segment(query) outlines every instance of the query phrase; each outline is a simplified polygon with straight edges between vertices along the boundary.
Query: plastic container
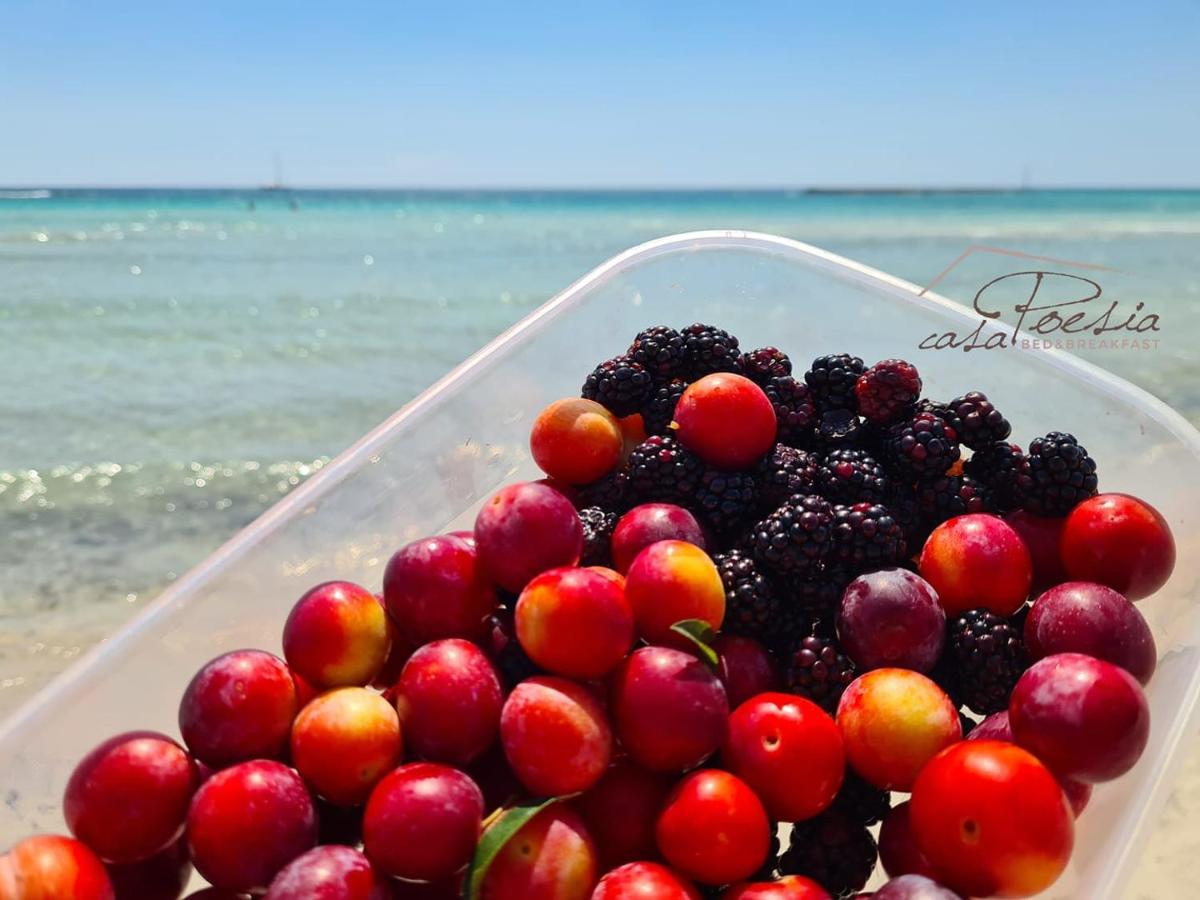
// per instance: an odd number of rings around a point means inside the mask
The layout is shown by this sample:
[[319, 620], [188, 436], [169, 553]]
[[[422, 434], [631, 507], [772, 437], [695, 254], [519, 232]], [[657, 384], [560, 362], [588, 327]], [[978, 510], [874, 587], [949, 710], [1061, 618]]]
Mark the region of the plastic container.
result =
[[501, 484], [537, 473], [526, 452], [529, 426], [538, 409], [553, 399], [576, 392], [589, 365], [623, 351], [635, 330], [650, 324], [712, 321], [738, 334], [747, 346], [776, 343], [801, 362], [820, 354], [848, 349], [869, 360], [902, 355], [918, 363], [930, 396], [947, 397], [975, 387], [985, 390], [1015, 423], [1018, 442], [1055, 428], [1075, 432], [1099, 461], [1102, 485], [1145, 496], [1168, 517], [1179, 543], [1179, 566], [1167, 588], [1141, 605], [1153, 627], [1162, 660], [1148, 692], [1154, 718], [1150, 745], [1133, 773], [1100, 789], [1080, 822], [1072, 867], [1046, 896], [1100, 899], [1119, 896], [1176, 771], [1200, 690], [1200, 627], [1196, 604], [1200, 533], [1200, 435], [1177, 414], [1141, 390], [1066, 354], [1036, 350], [920, 351], [916, 345], [932, 332], [968, 332], [979, 323], [976, 314], [897, 279], [791, 240], [742, 232], [704, 232], [665, 238], [626, 251], [588, 274], [483, 349], [385, 422], [171, 587], [135, 620], [79, 662], [4, 724], [0, 737], [0, 846], [35, 831], [61, 830], [60, 793], [76, 760], [100, 739], [121, 730], [149, 727], [175, 734], [178, 697], [195, 669], [210, 657], [233, 648], [255, 646], [278, 651], [280, 627], [291, 604], [309, 585], [332, 578], [348, 578], [378, 588], [389, 553], [410, 539], [470, 523], [477, 504]]

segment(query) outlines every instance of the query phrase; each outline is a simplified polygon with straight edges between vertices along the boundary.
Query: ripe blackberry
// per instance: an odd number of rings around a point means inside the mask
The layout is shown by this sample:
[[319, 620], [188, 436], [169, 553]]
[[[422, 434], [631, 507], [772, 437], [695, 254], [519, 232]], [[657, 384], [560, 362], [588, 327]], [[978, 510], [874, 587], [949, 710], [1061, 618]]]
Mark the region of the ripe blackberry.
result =
[[889, 791], [876, 787], [859, 776], [851, 769], [847, 768], [843, 783], [832, 804], [832, 808], [840, 811], [857, 825], [870, 826], [882, 821], [891, 808]]
[[886, 506], [864, 502], [846, 506], [840, 505], [835, 507], [833, 529], [833, 558], [852, 570], [859, 571], [873, 570], [894, 565], [905, 558], [907, 549], [902, 528]]
[[924, 477], [942, 475], [959, 459], [960, 453], [956, 431], [943, 417], [931, 412], [919, 412], [911, 419], [893, 425], [889, 430], [886, 446], [886, 462], [898, 476], [912, 482]]
[[1005, 439], [1011, 434], [1011, 425], [982, 392], [972, 391], [949, 402], [947, 406], [953, 413], [960, 442], [974, 450]]
[[696, 486], [690, 508], [707, 522], [718, 536], [727, 537], [746, 524], [756, 510], [758, 493], [754, 477], [748, 472], [728, 472], [709, 467], [703, 472]]
[[768, 580], [759, 570], [750, 556], [740, 551], [735, 550], [713, 556], [724, 587], [726, 599], [726, 614], [722, 629], [730, 633], [764, 641], [770, 639], [782, 607], [781, 599]]
[[819, 563], [832, 551], [833, 506], [817, 495], [797, 495], [755, 526], [751, 536], [754, 558], [769, 571], [785, 576], [816, 571]]
[[1036, 438], [1030, 443], [1028, 455], [1028, 477], [1022, 480], [1024, 509], [1033, 514], [1047, 516], [1065, 516], [1080, 502], [1097, 494], [1098, 484], [1095, 462], [1071, 433], [1052, 432], [1043, 437]]
[[616, 416], [623, 417], [639, 411], [649, 399], [653, 388], [650, 373], [640, 364], [627, 357], [618, 357], [606, 361], [597, 366], [585, 381], [581, 393], [584, 398], [596, 401], [608, 409]]
[[648, 438], [631, 451], [628, 464], [630, 485], [635, 502], [667, 502], [682, 503], [691, 501], [705, 467], [699, 458], [681, 446], [673, 436], [657, 435]]
[[779, 586], [792, 605], [803, 611], [810, 621], [821, 626], [822, 630], [831, 632], [838, 607], [845, 589], [855, 576], [851, 570], [832, 560], [825, 562], [814, 572], [784, 580]]
[[851, 448], [841, 448], [832, 451], [826, 456], [818, 471], [817, 492], [833, 503], [881, 502], [886, 495], [888, 486], [887, 473], [883, 466], [865, 451]]
[[921, 413], [926, 412], [935, 414], [941, 418], [958, 433], [962, 429], [962, 424], [953, 408], [949, 404], [938, 401], [927, 399], [921, 400], [917, 403], [915, 413]]
[[618, 513], [594, 506], [579, 510], [579, 517], [583, 526], [584, 544], [579, 566], [601, 566], [612, 567], [611, 538], [619, 517]]
[[857, 405], [855, 390], [858, 379], [866, 371], [862, 359], [846, 354], [834, 354], [816, 358], [803, 377], [812, 394], [814, 402], [819, 409], [856, 409]]
[[687, 382], [678, 378], [656, 384], [641, 412], [646, 435], [664, 435], [670, 432], [670, 425], [674, 418], [675, 409], [679, 399], [687, 387]]
[[863, 888], [873, 872], [878, 856], [876, 842], [867, 828], [854, 822], [842, 812], [831, 809], [813, 818], [794, 824], [790, 846], [780, 859], [780, 873], [802, 875], [815, 881], [834, 897], [850, 897]]
[[485, 649], [506, 685], [511, 688], [525, 679], [541, 673], [540, 669], [526, 654], [518, 642], [511, 608], [500, 608], [488, 619], [487, 641]]
[[1010, 621], [985, 609], [973, 609], [960, 614], [949, 625], [947, 651], [954, 669], [959, 693], [966, 705], [979, 714], [986, 715], [1007, 709], [1011, 693], [1021, 675], [1028, 666], [1020, 632]]
[[991, 507], [985, 487], [970, 475], [955, 476], [944, 475], [937, 478], [917, 483], [916, 494], [919, 514], [925, 525], [931, 530], [943, 522], [956, 516], [989, 511]]
[[816, 421], [816, 411], [807, 385], [790, 376], [785, 376], [771, 379], [763, 386], [764, 391], [775, 411], [777, 422], [777, 440], [787, 444], [796, 444], [807, 443], [811, 437], [811, 431]]
[[625, 355], [641, 365], [657, 380], [669, 380], [682, 374], [685, 367], [685, 349], [683, 336], [676, 330], [667, 326], [654, 326], [638, 333]]
[[742, 374], [761, 386], [765, 385], [773, 378], [790, 376], [792, 372], [792, 363], [788, 356], [775, 347], [765, 347], [744, 353], [741, 358]]
[[807, 698], [831, 714], [835, 713], [843, 692], [856, 676], [856, 669], [853, 662], [842, 653], [836, 640], [833, 636], [810, 635], [801, 639], [787, 659], [785, 678], [788, 690], [794, 694]]
[[1008, 512], [1021, 507], [1023, 485], [1027, 482], [1029, 465], [1026, 456], [1017, 445], [1001, 441], [977, 448], [969, 459], [964, 462], [964, 472], [982, 484], [987, 492], [992, 505], [998, 512]]
[[846, 409], [829, 409], [820, 413], [813, 431], [811, 440], [814, 447], [827, 453], [837, 449], [854, 447], [860, 443], [863, 435], [863, 422], [853, 411]]
[[736, 372], [739, 367], [740, 350], [737, 338], [715, 326], [699, 323], [683, 328], [682, 335], [684, 344], [685, 376], [692, 380], [717, 372]]
[[756, 479], [758, 483], [760, 507], [766, 512], [775, 510], [795, 494], [817, 493], [817, 482], [820, 471], [820, 462], [814, 454], [783, 444], [776, 444], [768, 454], [760, 461], [755, 470]]
[[889, 424], [911, 413], [922, 389], [922, 381], [917, 370], [912, 364], [900, 359], [888, 359], [875, 364], [858, 378], [855, 389], [859, 413], [867, 420], [877, 424]]
[[931, 530], [920, 514], [920, 509], [914, 489], [909, 486], [893, 482], [885, 502], [900, 526], [907, 546], [910, 552], [919, 552]]
[[610, 472], [596, 481], [575, 488], [574, 494], [576, 508], [581, 510], [590, 507], [597, 507], [620, 514], [628, 510], [633, 504], [628, 471], [622, 467]]

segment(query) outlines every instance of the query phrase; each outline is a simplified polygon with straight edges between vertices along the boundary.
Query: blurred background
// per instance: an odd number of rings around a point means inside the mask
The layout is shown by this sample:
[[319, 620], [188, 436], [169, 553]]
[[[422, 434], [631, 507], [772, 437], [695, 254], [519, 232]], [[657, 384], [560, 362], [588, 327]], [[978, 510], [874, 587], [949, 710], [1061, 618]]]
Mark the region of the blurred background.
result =
[[[1200, 7], [1194, 2], [895, 6], [762, 3], [551, 4], [343, 2], [334, 8], [286, 3], [123, 3], [117, 6], [45, 0], [4, 6], [0, 58], [0, 376], [0, 714], [4, 714], [205, 555], [469, 353], [605, 258], [645, 239], [701, 228], [747, 228], [801, 239], [924, 285], [974, 244], [1109, 266], [1122, 305], [1142, 302], [1163, 321], [1154, 350], [1084, 352], [1093, 361], [1137, 382], [1199, 424], [1200, 174], [1197, 170]], [[938, 290], [967, 302], [988, 275], [976, 259], [954, 270]]]

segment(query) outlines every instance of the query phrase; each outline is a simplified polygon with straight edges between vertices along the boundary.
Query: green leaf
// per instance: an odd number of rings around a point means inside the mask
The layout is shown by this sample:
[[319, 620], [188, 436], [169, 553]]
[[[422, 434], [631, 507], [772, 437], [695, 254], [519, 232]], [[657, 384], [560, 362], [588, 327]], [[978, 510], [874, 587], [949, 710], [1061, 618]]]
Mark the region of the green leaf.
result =
[[463, 895], [464, 900], [477, 900], [486, 874], [497, 856], [510, 839], [530, 820], [553, 803], [558, 802], [558, 797], [544, 800], [533, 800], [518, 804], [502, 811], [487, 828], [477, 847], [466, 876]]
[[699, 619], [687, 619], [676, 623], [670, 627], [672, 631], [683, 636], [693, 643], [702, 659], [715, 670], [719, 665], [719, 658], [712, 645], [717, 637], [716, 633], [708, 623]]

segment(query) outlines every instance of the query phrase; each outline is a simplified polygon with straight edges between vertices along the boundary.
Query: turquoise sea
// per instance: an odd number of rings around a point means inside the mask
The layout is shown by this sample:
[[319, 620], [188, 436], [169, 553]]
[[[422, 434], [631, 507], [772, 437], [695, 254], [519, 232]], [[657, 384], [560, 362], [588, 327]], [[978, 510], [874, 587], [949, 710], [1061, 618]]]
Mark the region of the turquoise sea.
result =
[[[590, 268], [631, 245], [662, 235], [705, 228], [744, 228], [793, 236], [924, 285], [973, 243], [1120, 269], [1122, 286], [1163, 320], [1158, 348], [1139, 352], [1092, 351], [1083, 355], [1134, 380], [1200, 423], [1200, 191], [1043, 191], [871, 194], [774, 192], [479, 192], [176, 190], [0, 190], [0, 534], [0, 712], [4, 711], [335, 454], [479, 346]], [[982, 271], [963, 265], [938, 288], [968, 301]]]

